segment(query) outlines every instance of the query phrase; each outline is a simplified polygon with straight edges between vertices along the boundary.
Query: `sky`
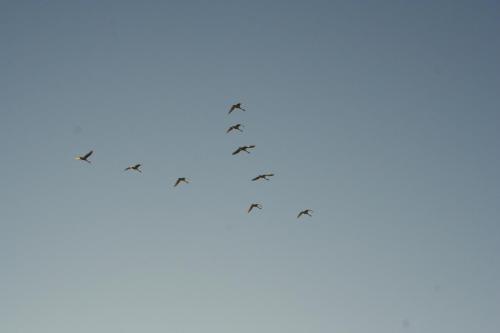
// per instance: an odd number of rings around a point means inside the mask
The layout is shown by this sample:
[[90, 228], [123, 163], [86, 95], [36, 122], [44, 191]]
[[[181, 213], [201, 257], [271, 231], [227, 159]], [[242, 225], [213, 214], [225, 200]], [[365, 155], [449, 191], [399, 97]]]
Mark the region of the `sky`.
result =
[[[497, 332], [500, 325], [500, 176], [499, 134], [500, 120], [500, 4], [496, 1], [105, 1], [0, 1], [0, 142], [2, 171], [0, 178], [0, 331], [12, 333], [253, 332], [442, 333]], [[237, 146], [256, 144], [251, 154], [230, 155]], [[271, 181], [253, 182], [249, 179], [268, 171], [275, 174]], [[142, 162], [143, 173], [123, 172], [125, 166]], [[91, 165], [73, 158], [94, 149]], [[246, 125], [242, 133], [224, 133], [235, 122]], [[239, 101], [247, 111], [227, 114], [230, 105]], [[192, 183], [174, 188], [176, 177], [188, 177]], [[314, 209], [313, 217], [295, 218], [300, 210]], [[264, 209], [245, 213], [251, 202], [260, 202]]]

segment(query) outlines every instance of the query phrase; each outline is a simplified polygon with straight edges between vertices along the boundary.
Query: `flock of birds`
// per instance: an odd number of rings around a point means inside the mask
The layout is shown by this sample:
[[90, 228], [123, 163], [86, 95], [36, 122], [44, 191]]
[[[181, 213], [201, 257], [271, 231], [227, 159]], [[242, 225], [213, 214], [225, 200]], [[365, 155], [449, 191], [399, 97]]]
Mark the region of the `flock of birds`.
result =
[[[236, 155], [242, 152], [250, 153], [249, 149], [253, 149], [257, 146], [253, 145], [246, 146], [241, 146], [236, 149], [231, 155]], [[88, 159], [93, 153], [93, 149], [86, 154], [78, 156], [74, 159], [86, 162], [90, 164], [92, 162]], [[269, 181], [274, 175], [273, 173], [259, 175], [253, 178], [252, 181], [265, 180]], [[134, 171], [142, 173], [140, 168], [142, 164], [135, 164], [127, 167], [123, 171]], [[229, 127], [226, 132], [227, 133], [234, 131], [238, 131], [243, 132], [241, 128], [245, 127], [239, 123]], [[241, 105], [241, 103], [237, 103], [232, 105], [228, 113], [229, 114], [236, 110], [246, 111]], [[179, 177], [174, 184], [174, 187], [176, 187], [182, 183], [188, 184], [190, 181], [185, 177]], [[313, 211], [310, 209], [306, 209], [298, 212], [297, 218], [300, 218], [305, 215], [310, 216]], [[253, 203], [248, 207], [247, 213], [250, 213], [254, 208], [261, 209], [263, 208], [262, 204], [258, 203]]]

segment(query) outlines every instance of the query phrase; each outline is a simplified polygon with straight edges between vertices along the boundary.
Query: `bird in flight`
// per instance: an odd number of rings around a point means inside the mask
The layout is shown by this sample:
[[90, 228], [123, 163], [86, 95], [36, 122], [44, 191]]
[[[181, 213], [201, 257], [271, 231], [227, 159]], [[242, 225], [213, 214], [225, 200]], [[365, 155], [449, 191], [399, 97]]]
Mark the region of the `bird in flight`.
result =
[[241, 146], [236, 149], [232, 154], [233, 155], [235, 155], [241, 152], [241, 151], [245, 151], [247, 153], [251, 153], [247, 150], [249, 149], [257, 147], [255, 145], [251, 145], [249, 146]]
[[267, 180], [271, 180], [267, 177], [271, 177], [275, 175], [272, 173], [268, 174], [263, 174], [259, 175], [252, 179], [252, 181], [256, 181], [262, 179]]
[[298, 214], [297, 218], [299, 218], [303, 215], [307, 215], [311, 217], [313, 215], [309, 214], [313, 212], [311, 209], [307, 209], [302, 211]]
[[79, 160], [84, 161], [88, 163], [91, 163], [91, 161], [87, 159], [93, 154], [93, 150], [92, 150], [86, 154], [82, 156], [78, 156], [74, 158], [77, 160]]
[[188, 182], [189, 184], [189, 180], [188, 179], [184, 177], [179, 177], [181, 178], [178, 178], [174, 185], [174, 187], [178, 186], [181, 182], [183, 182], [187, 184]]
[[241, 107], [241, 103], [237, 103], [237, 104], [232, 105], [228, 113], [229, 114], [235, 110], [238, 109], [243, 111], [247, 111], [245, 109]]
[[247, 212], [248, 213], [250, 213], [254, 207], [255, 208], [262, 209], [262, 205], [257, 203], [252, 203], [249, 208]]
[[141, 164], [134, 164], [136, 165], [132, 165], [124, 169], [124, 171], [133, 170], [139, 172], [143, 172], [140, 170]]
[[227, 129], [226, 133], [228, 133], [234, 130], [239, 130], [237, 131], [244, 132], [241, 129], [241, 127], [245, 127], [241, 124], [236, 124], [231, 126]]

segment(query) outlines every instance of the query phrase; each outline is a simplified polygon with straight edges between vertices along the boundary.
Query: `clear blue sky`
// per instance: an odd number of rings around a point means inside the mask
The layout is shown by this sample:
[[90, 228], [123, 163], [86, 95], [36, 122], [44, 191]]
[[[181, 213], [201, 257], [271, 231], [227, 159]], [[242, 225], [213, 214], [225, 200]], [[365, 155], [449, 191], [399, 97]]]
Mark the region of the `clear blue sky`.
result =
[[[0, 146], [1, 150], [0, 203], [0, 331], [7, 333], [104, 333], [169, 332], [244, 333], [365, 332], [495, 333], [500, 325], [500, 158], [499, 154], [500, 102], [500, 5], [493, 1], [2, 1], [0, 5]], [[251, 143], [258, 146], [250, 155], [230, 156], [235, 147]], [[277, 174], [272, 181], [256, 183], [249, 180], [263, 171]], [[240, 122], [246, 125], [244, 133], [224, 134], [227, 126]], [[228, 107], [239, 100], [248, 111], [227, 115]], [[143, 173], [124, 173], [122, 169], [133, 163], [143, 163]], [[173, 189], [172, 184], [181, 175], [193, 179], [191, 184]], [[94, 148], [91, 165], [73, 159]], [[313, 218], [296, 219], [297, 212], [308, 207], [315, 211]], [[250, 202], [262, 202], [263, 210], [245, 214]]]

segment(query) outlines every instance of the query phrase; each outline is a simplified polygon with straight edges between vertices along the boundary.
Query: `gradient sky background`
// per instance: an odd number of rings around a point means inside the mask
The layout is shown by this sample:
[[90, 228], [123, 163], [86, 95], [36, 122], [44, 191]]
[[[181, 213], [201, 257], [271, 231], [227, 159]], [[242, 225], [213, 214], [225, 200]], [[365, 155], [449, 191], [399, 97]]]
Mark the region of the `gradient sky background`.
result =
[[[500, 176], [499, 135], [500, 117], [500, 6], [498, 1], [454, 1], [85, 1], [2, 1], [0, 7], [0, 139], [2, 173], [0, 177], [0, 331], [7, 333], [257, 332], [438, 333], [498, 332], [500, 325]], [[242, 144], [258, 145], [250, 155], [230, 156], [233, 149]], [[248, 180], [262, 172], [276, 172], [273, 181], [257, 183]], [[248, 112], [226, 115], [230, 104], [241, 100]], [[226, 127], [239, 121], [246, 125], [244, 133], [225, 134]], [[93, 148], [92, 166], [73, 159]], [[121, 172], [124, 167], [143, 162], [143, 174]], [[173, 189], [172, 183], [181, 175], [193, 179], [191, 184]], [[313, 218], [296, 219], [297, 212], [308, 207], [315, 211]], [[265, 209], [246, 214], [248, 204], [261, 201]]]

